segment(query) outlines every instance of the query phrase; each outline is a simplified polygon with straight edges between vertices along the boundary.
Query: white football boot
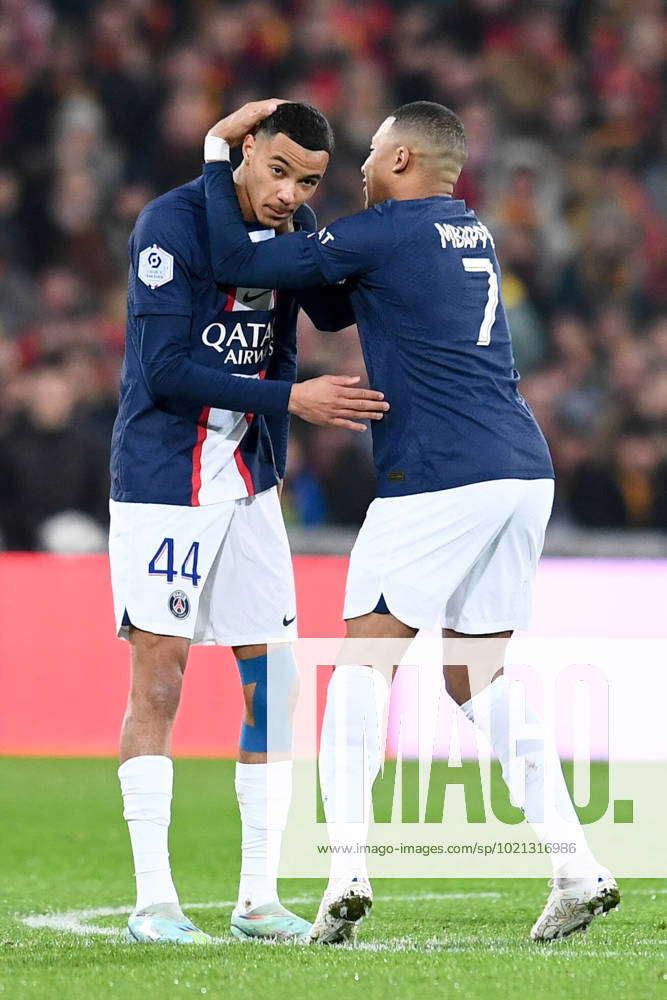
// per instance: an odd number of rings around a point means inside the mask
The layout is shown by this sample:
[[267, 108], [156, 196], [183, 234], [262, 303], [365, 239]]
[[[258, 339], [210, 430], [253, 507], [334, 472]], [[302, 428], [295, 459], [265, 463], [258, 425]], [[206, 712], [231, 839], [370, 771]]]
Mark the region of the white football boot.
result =
[[169, 943], [191, 945], [202, 945], [211, 943], [211, 937], [195, 926], [183, 913], [178, 903], [165, 903], [146, 907], [140, 911], [133, 911], [129, 917], [125, 940], [129, 943]]
[[274, 902], [262, 905], [244, 913], [235, 906], [231, 918], [231, 935], [240, 940], [264, 939], [283, 942], [308, 943], [312, 924], [285, 908], [278, 900]]
[[333, 880], [326, 888], [317, 915], [310, 932], [310, 941], [314, 943], [329, 944], [349, 942], [355, 941], [359, 925], [371, 909], [373, 896], [369, 880], [364, 876], [350, 876]]
[[621, 900], [617, 882], [611, 873], [605, 869], [600, 869], [591, 876], [575, 878], [559, 877], [551, 880], [552, 890], [542, 913], [532, 928], [530, 937], [535, 941], [550, 941], [564, 938], [578, 931], [586, 931], [595, 917], [606, 914], [618, 905]]

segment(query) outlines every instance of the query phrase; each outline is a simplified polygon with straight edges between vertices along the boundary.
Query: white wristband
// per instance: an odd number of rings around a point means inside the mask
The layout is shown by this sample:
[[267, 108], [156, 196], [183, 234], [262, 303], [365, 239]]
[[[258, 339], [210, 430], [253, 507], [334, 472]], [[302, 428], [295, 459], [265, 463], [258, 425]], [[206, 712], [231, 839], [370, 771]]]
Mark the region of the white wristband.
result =
[[211, 162], [230, 161], [230, 147], [226, 140], [220, 137], [208, 134], [205, 138], [204, 149], [204, 159], [206, 163]]

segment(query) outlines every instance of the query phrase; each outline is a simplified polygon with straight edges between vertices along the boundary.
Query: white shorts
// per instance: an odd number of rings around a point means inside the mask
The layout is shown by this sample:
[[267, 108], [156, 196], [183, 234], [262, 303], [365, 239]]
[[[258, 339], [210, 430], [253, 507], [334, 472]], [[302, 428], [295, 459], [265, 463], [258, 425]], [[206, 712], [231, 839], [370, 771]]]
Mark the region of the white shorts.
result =
[[374, 611], [382, 595], [391, 614], [412, 628], [429, 628], [438, 623], [463, 633], [477, 635], [529, 627], [534, 580], [553, 500], [553, 480], [505, 480], [483, 482], [446, 490], [391, 498], [377, 498], [371, 503], [351, 554], [346, 589], [344, 616], [348, 620]]
[[297, 638], [295, 589], [290, 551], [276, 487], [255, 496], [195, 507], [110, 501], [111, 526], [109, 548], [117, 634], [127, 639], [130, 623], [139, 629], [159, 635], [183, 636], [196, 644], [241, 645], [291, 641]]

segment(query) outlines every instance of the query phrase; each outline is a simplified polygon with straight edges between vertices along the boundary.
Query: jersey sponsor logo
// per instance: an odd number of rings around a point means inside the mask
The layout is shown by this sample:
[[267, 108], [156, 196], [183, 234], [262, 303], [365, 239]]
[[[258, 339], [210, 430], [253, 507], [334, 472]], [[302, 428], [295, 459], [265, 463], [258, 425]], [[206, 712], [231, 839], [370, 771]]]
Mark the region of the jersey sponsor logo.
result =
[[295, 621], [296, 615], [295, 615], [288, 619], [286, 615], [283, 618], [283, 626], [286, 627], [288, 626]]
[[479, 244], [486, 249], [487, 245], [494, 246], [494, 241], [487, 227], [480, 223], [468, 226], [457, 226], [436, 222], [434, 226], [439, 234], [442, 248], [445, 249], [449, 246], [458, 249], [468, 248], [475, 249]]
[[223, 356], [224, 363], [240, 365], [250, 365], [261, 364], [273, 354], [273, 331], [271, 322], [267, 323], [247, 322], [237, 322], [230, 331], [223, 322], [210, 323], [202, 332], [202, 343]]
[[143, 283], [153, 290], [167, 283], [173, 279], [173, 269], [174, 259], [172, 255], [162, 248], [154, 244], [140, 252], [138, 262], [138, 276]]
[[168, 605], [170, 611], [174, 617], [180, 620], [187, 618], [190, 612], [190, 602], [188, 596], [182, 590], [176, 590], [169, 596]]
[[321, 244], [325, 245], [329, 242], [333, 242], [335, 239], [334, 235], [328, 231], [326, 227], [323, 227], [318, 233], [318, 238]]

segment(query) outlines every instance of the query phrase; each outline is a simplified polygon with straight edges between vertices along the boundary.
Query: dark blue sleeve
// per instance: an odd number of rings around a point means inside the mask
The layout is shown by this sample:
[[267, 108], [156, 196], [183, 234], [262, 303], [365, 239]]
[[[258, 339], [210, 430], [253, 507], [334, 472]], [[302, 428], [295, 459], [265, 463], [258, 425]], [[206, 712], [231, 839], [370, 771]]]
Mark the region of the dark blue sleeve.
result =
[[[277, 309], [274, 327], [274, 351], [267, 366], [266, 379], [284, 381], [295, 383], [297, 376], [297, 342], [296, 329], [297, 307], [291, 295], [284, 293], [278, 293]], [[281, 479], [285, 476], [290, 422], [289, 412], [280, 414], [271, 414], [266, 416], [266, 423], [272, 443], [276, 468]]]
[[292, 385], [291, 381], [244, 378], [192, 362], [189, 355], [190, 321], [188, 317], [176, 315], [140, 315], [137, 322], [139, 338], [138, 353], [147, 387], [155, 399], [175, 399], [202, 407], [208, 406], [245, 413], [286, 414]]
[[393, 233], [379, 206], [337, 222], [317, 233], [295, 232], [257, 243], [251, 242], [246, 231], [235, 190], [231, 168], [228, 162], [204, 164], [205, 192], [212, 266], [216, 280], [265, 287], [295, 289], [310, 288], [324, 284], [335, 284], [346, 278], [366, 273], [383, 265], [393, 250]]
[[344, 329], [356, 323], [348, 292], [345, 285], [326, 285], [318, 288], [300, 290], [295, 293], [296, 299], [299, 305], [309, 317], [316, 328], [321, 331], [332, 332]]
[[[323, 285], [317, 288], [296, 290], [295, 295], [298, 304], [308, 316], [318, 331], [332, 332], [347, 328], [356, 322], [346, 285], [342, 283], [335, 285]], [[294, 218], [299, 227], [309, 233], [318, 231], [317, 220], [314, 210], [308, 204], [304, 204], [296, 212]]]
[[192, 316], [194, 237], [190, 230], [191, 217], [175, 208], [163, 209], [151, 206], [140, 214], [130, 240], [130, 267], [128, 289], [128, 303], [133, 315], [169, 315]]

